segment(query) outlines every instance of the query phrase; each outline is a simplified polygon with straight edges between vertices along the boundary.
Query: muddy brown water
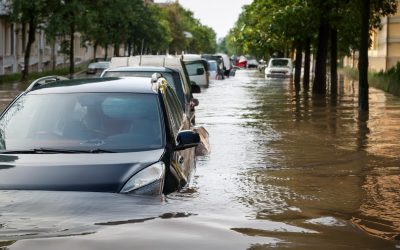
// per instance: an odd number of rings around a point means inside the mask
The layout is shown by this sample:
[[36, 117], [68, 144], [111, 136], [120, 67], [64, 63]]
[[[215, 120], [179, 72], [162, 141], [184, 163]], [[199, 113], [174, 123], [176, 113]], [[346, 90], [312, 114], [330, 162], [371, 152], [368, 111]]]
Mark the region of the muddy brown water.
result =
[[[291, 82], [280, 80], [266, 80], [256, 71], [237, 71], [236, 77], [214, 82], [197, 97], [200, 101], [195, 120], [209, 130], [212, 154], [198, 159], [197, 170], [194, 180], [186, 190], [163, 197], [145, 197], [103, 193], [0, 191], [0, 248], [13, 249], [267, 249], [271, 248], [282, 249], [391, 249], [400, 248], [400, 130], [400, 99], [371, 88], [370, 93], [370, 115], [359, 115], [357, 109], [357, 84], [349, 81], [340, 81], [338, 98], [313, 98], [311, 94], [303, 91], [296, 93]], [[0, 104], [3, 108], [21, 90], [19, 85], [2, 85], [0, 89]]]

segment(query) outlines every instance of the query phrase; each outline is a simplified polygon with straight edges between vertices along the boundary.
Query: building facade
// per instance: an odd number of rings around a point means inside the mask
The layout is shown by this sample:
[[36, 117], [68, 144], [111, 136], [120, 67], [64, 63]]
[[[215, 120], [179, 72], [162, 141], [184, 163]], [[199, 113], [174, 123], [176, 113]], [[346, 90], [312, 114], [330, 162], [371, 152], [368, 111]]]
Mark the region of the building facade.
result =
[[[394, 67], [400, 60], [400, 3], [396, 14], [382, 18], [381, 23], [381, 29], [376, 29], [371, 32], [371, 46], [368, 52], [369, 56], [369, 69], [372, 71], [386, 71]], [[352, 56], [344, 58], [344, 65], [351, 67], [357, 67], [358, 63], [358, 52], [354, 52]]]
[[377, 71], [381, 70], [386, 71], [395, 66], [400, 60], [400, 6], [399, 4], [397, 13], [395, 15], [386, 17], [382, 19], [382, 29], [377, 30], [372, 33], [372, 45], [369, 51], [369, 60], [370, 68]]
[[[21, 72], [24, 66], [24, 58], [27, 36], [28, 38], [28, 29], [25, 30], [25, 35], [21, 26], [10, 22], [7, 19], [7, 12], [5, 8], [4, 1], [0, 1], [0, 75], [16, 73]], [[36, 33], [35, 41], [32, 47], [29, 64], [30, 66], [30, 71], [42, 71], [65, 66], [69, 64], [68, 55], [61, 53], [61, 44], [64, 39], [62, 38], [57, 39], [54, 43], [49, 43], [43, 30], [38, 29]], [[74, 46], [75, 64], [86, 62], [94, 58], [100, 58], [105, 56], [105, 49], [97, 47], [96, 52], [90, 43], [83, 43], [80, 34], [76, 32], [74, 40]], [[111, 56], [113, 52], [113, 48], [109, 48], [107, 55]]]

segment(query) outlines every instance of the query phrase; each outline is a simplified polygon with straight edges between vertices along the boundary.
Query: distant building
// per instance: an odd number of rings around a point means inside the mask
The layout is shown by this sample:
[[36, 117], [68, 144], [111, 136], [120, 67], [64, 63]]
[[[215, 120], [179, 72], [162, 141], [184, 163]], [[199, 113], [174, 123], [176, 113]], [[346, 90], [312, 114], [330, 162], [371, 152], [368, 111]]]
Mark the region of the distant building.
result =
[[[386, 71], [395, 66], [400, 60], [400, 3], [396, 14], [382, 18], [381, 22], [383, 28], [375, 30], [371, 32], [371, 39], [372, 43], [368, 53], [369, 55], [369, 69], [375, 71]], [[351, 57], [347, 57], [344, 62], [346, 66], [357, 67], [358, 61], [358, 52], [355, 52]]]
[[[19, 72], [23, 69], [24, 63], [24, 56], [27, 37], [28, 37], [27, 30], [25, 35], [23, 35], [22, 26], [7, 21], [8, 11], [5, 9], [4, 0], [0, 0], [0, 75], [15, 73]], [[56, 43], [50, 44], [46, 41], [46, 37], [43, 31], [38, 30], [36, 33], [35, 41], [32, 47], [30, 59], [30, 71], [40, 71], [52, 69], [53, 65], [57, 67], [67, 66], [69, 62], [67, 55], [60, 53], [62, 39], [57, 39]], [[81, 41], [81, 34], [75, 33], [74, 48], [75, 64], [79, 64], [90, 60], [96, 57], [101, 59], [105, 54], [105, 49], [98, 47], [95, 53], [93, 47], [90, 43], [83, 44]], [[113, 54], [113, 49], [110, 48], [108, 52], [109, 57]]]
[[395, 66], [400, 60], [400, 6], [399, 4], [397, 12], [395, 15], [386, 17], [382, 19], [382, 29], [372, 32], [372, 45], [369, 51], [369, 64], [371, 69], [379, 71], [382, 70], [386, 71], [391, 68]]

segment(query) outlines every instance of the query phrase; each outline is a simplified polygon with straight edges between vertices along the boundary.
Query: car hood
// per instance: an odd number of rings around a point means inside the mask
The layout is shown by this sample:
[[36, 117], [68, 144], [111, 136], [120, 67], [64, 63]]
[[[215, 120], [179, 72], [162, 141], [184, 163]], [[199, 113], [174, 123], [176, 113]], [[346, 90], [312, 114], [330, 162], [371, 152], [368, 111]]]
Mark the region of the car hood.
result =
[[147, 166], [160, 160], [164, 153], [164, 149], [125, 153], [72, 154], [28, 154], [0, 155], [0, 190], [50, 190], [73, 191], [114, 192], [119, 192], [122, 187], [129, 178]]

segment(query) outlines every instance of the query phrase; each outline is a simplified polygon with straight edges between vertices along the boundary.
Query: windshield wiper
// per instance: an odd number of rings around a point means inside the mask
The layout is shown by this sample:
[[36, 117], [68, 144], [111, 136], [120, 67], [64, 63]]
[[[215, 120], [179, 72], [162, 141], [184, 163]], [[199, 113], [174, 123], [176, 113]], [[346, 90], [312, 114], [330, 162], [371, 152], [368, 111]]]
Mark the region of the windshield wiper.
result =
[[1, 150], [0, 153], [5, 154], [32, 154], [51, 153], [68, 153], [72, 154], [83, 153], [116, 153], [113, 151], [97, 148], [85, 150], [64, 149], [51, 148], [36, 148], [38, 149], [20, 150]]

